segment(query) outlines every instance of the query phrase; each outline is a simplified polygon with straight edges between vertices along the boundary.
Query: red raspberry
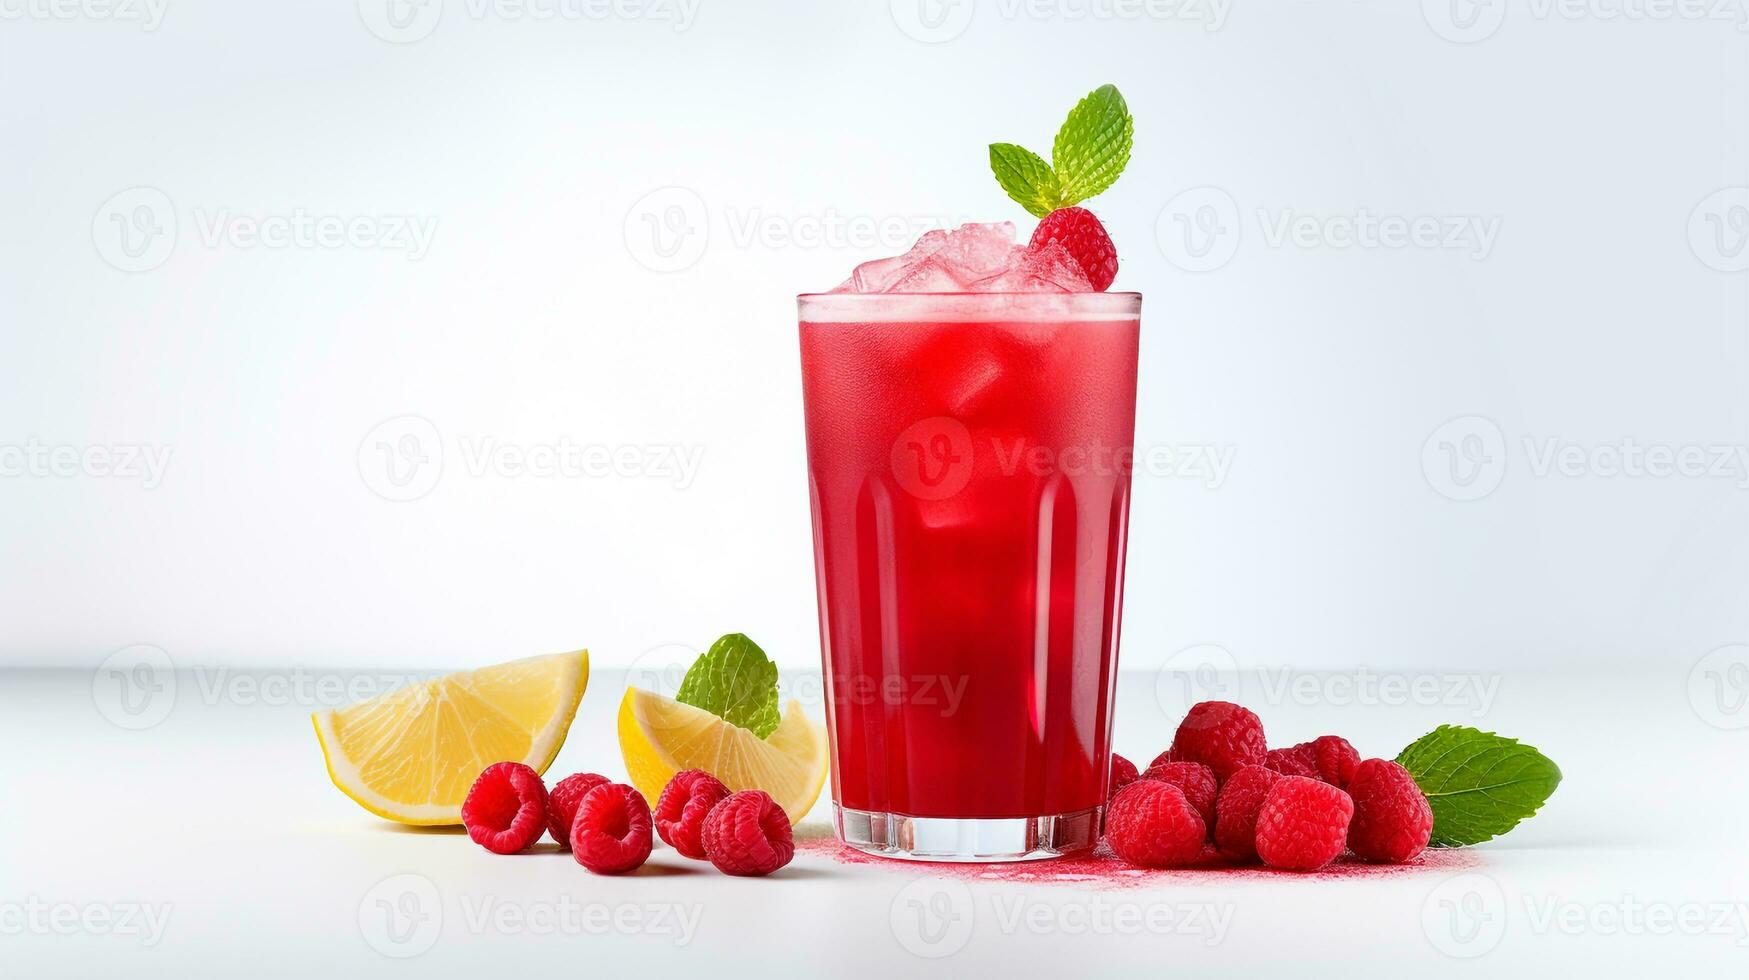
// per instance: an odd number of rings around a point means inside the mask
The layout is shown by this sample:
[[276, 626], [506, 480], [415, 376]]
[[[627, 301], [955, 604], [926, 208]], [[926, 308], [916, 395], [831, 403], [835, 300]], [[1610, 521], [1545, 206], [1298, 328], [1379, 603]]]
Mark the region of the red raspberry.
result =
[[1315, 779], [1320, 778], [1314, 765], [1308, 761], [1297, 746], [1293, 748], [1279, 748], [1269, 750], [1265, 755], [1262, 765], [1280, 774], [1306, 777]]
[[730, 791], [712, 775], [702, 770], [693, 769], [680, 772], [664, 787], [653, 813], [656, 829], [661, 838], [684, 856], [701, 860], [707, 858], [700, 836], [706, 816], [717, 803], [730, 795]]
[[1147, 867], [1161, 867], [1191, 864], [1201, 857], [1207, 830], [1202, 818], [1176, 785], [1156, 780], [1141, 779], [1122, 790], [1112, 801], [1106, 813], [1105, 832], [1107, 840], [1116, 855], [1130, 864]]
[[1348, 832], [1348, 845], [1358, 857], [1371, 862], [1403, 863], [1419, 855], [1428, 845], [1433, 824], [1433, 813], [1425, 795], [1405, 768], [1393, 761], [1370, 759], [1359, 763], [1348, 786], [1354, 807], [1354, 816]]
[[1261, 763], [1267, 750], [1261, 720], [1250, 710], [1230, 702], [1208, 701], [1193, 705], [1177, 730], [1171, 752], [1176, 760], [1203, 763], [1211, 768], [1219, 781], [1224, 781], [1242, 765]]
[[1175, 761], [1180, 761], [1174, 753], [1172, 748], [1169, 747], [1157, 755], [1149, 764], [1149, 768], [1151, 768]]
[[1108, 802], [1120, 790], [1139, 778], [1137, 767], [1126, 758], [1113, 752], [1111, 759], [1111, 764], [1108, 795]]
[[793, 833], [788, 817], [769, 795], [760, 790], [747, 790], [734, 793], [715, 805], [706, 816], [701, 836], [704, 850], [712, 864], [725, 873], [738, 876], [762, 876], [772, 873], [790, 862], [794, 853]]
[[639, 868], [650, 855], [653, 845], [650, 810], [645, 799], [635, 788], [624, 784], [602, 783], [586, 793], [579, 803], [570, 836], [574, 859], [590, 871], [599, 874], [622, 874]]
[[1064, 247], [1079, 266], [1096, 291], [1106, 291], [1114, 280], [1118, 265], [1115, 247], [1099, 220], [1089, 211], [1080, 207], [1065, 207], [1053, 211], [1040, 221], [1030, 240], [1030, 247], [1035, 251], [1055, 242]]
[[607, 777], [592, 773], [576, 773], [561, 780], [553, 787], [548, 796], [546, 816], [548, 833], [565, 849], [570, 848], [570, 832], [578, 805], [585, 794], [596, 786], [609, 782]]
[[1336, 735], [1325, 735], [1294, 747], [1310, 765], [1318, 778], [1339, 788], [1346, 788], [1360, 760], [1358, 753], [1346, 739]]
[[1140, 778], [1168, 783], [1178, 787], [1203, 819], [1206, 828], [1213, 828], [1215, 818], [1215, 808], [1218, 786], [1213, 772], [1208, 766], [1191, 762], [1171, 762], [1151, 767]]
[[514, 762], [501, 762], [488, 766], [476, 779], [462, 805], [462, 819], [471, 839], [493, 853], [508, 854], [521, 852], [537, 841], [546, 826], [547, 792], [539, 774], [525, 764]]
[[1271, 786], [1258, 812], [1255, 839], [1257, 853], [1264, 863], [1272, 867], [1301, 871], [1316, 870], [1333, 860], [1344, 848], [1354, 805], [1350, 797], [1340, 789], [1315, 779], [1284, 775]]
[[1218, 849], [1231, 858], [1248, 862], [1257, 860], [1256, 827], [1259, 811], [1271, 787], [1282, 776], [1277, 770], [1258, 765], [1248, 765], [1240, 768], [1220, 789], [1215, 808], [1214, 840]]

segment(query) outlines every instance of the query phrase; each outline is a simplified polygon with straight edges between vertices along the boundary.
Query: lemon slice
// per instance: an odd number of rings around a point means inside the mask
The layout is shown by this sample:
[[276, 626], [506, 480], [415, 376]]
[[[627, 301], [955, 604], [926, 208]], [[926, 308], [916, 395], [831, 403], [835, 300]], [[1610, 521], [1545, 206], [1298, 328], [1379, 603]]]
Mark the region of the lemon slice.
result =
[[589, 678], [587, 650], [520, 660], [414, 684], [345, 708], [315, 713], [312, 718], [333, 784], [370, 812], [390, 820], [419, 825], [460, 824], [462, 804], [474, 780], [485, 767], [499, 761], [520, 761], [543, 773], [561, 748]]
[[717, 777], [732, 791], [755, 789], [766, 791], [784, 810], [793, 823], [799, 821], [818, 799], [828, 771], [828, 755], [824, 729], [807, 718], [798, 701], [790, 701], [778, 726], [765, 740], [702, 709], [633, 687], [627, 689], [618, 716], [619, 739], [628, 774], [634, 786], [653, 803], [678, 770], [701, 768]]

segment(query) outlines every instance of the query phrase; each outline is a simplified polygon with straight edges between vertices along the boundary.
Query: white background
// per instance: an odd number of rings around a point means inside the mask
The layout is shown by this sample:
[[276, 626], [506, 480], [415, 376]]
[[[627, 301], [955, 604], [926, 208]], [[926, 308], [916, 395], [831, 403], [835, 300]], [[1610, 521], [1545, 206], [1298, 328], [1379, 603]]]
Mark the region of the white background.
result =
[[[0, 662], [87, 665], [130, 643], [156, 644], [181, 664], [457, 665], [588, 645], [601, 664], [742, 629], [790, 667], [818, 662], [792, 295], [835, 285], [857, 261], [902, 250], [923, 221], [1026, 218], [989, 177], [984, 144], [1003, 139], [1045, 150], [1065, 110], [1098, 82], [1118, 83], [1137, 117], [1136, 154], [1121, 182], [1093, 203], [1120, 248], [1119, 286], [1146, 294], [1137, 444], [1229, 459], [1224, 477], [1137, 473], [1124, 641], [1132, 666], [1210, 641], [1255, 664], [1654, 666], [1683, 675], [1707, 650], [1749, 638], [1749, 463], [1748, 340], [1749, 38], [1739, 3], [1718, 20], [1512, 4], [1352, 2], [1093, 7], [1130, 16], [1072, 16], [1082, 5], [702, 3], [680, 30], [675, 6], [640, 7], [649, 17], [545, 18], [451, 0], [424, 37], [398, 45], [374, 1], [262, 5], [170, 0], [156, 28], [6, 0], [0, 34], [5, 146], [0, 175], [0, 445], [13, 447], [0, 488]], [[1344, 247], [1339, 227], [1304, 247], [1277, 236], [1282, 219], [1350, 217], [1368, 215], [1494, 226], [1487, 247]], [[598, 450], [700, 454], [689, 484], [659, 472], [545, 477], [478, 462], [484, 445], [539, 452], [564, 442]], [[246, 225], [304, 214], [395, 232], [390, 216], [431, 228], [428, 247], [257, 243]], [[69, 477], [19, 457], [30, 445], [169, 452], [159, 484], [85, 465]], [[1730, 455], [1729, 475], [1611, 475], [1612, 453], [1629, 444]], [[379, 444], [409, 434], [378, 423], [411, 415], [426, 468], [406, 489], [388, 483]], [[136, 261], [119, 250], [135, 187], [176, 229]], [[1184, 250], [1184, 227], [1211, 203], [1224, 230], [1200, 261]], [[1550, 446], [1580, 453], [1577, 466], [1541, 466]], [[649, 236], [675, 206], [685, 235]]]
[[[1120, 85], [1138, 121], [1133, 163], [1094, 205], [1120, 250], [1118, 287], [1145, 293], [1138, 448], [1199, 469], [1136, 474], [1117, 747], [1143, 760], [1162, 747], [1190, 695], [1228, 694], [1257, 706], [1277, 744], [1340, 729], [1379, 756], [1443, 721], [1493, 727], [1543, 747], [1567, 774], [1548, 810], [1507, 839], [1470, 851], [1493, 888], [1478, 907], [1506, 932], [1454, 945], [1439, 911], [1476, 883], [1428, 869], [1381, 881], [1215, 881], [1140, 893], [1135, 902], [1216, 900], [1237, 910], [1231, 942], [1119, 939], [1099, 962], [1136, 971], [1304, 968], [1307, 948], [1354, 972], [1539, 970], [1570, 962], [1641, 973], [1677, 962], [1741, 963], [1749, 919], [1723, 933], [1647, 934], [1608, 918], [1629, 901], [1677, 911], [1744, 899], [1741, 766], [1749, 708], [1749, 5], [1650, 2], [910, 0], [509, 5], [354, 2], [0, 0], [0, 666], [4, 741], [33, 748], [0, 787], [0, 955], [32, 973], [383, 970], [410, 948], [383, 948], [372, 902], [418, 873], [448, 902], [439, 943], [401, 967], [479, 975], [512, 951], [647, 970], [659, 944], [635, 933], [571, 942], [464, 924], [459, 898], [703, 903], [694, 962], [770, 973], [774, 962], [875, 973], [1086, 970], [1088, 941], [1041, 931], [1006, 938], [980, 910], [968, 937], [920, 951], [901, 927], [908, 877], [810, 856], [762, 887], [704, 874], [597, 880], [559, 857], [495, 863], [463, 840], [389, 830], [327, 786], [304, 715], [331, 703], [313, 682], [363, 677], [366, 691], [414, 673], [589, 646], [597, 672], [558, 769], [619, 772], [607, 721], [630, 666], [667, 668], [731, 629], [750, 633], [789, 670], [784, 681], [819, 713], [816, 631], [793, 301], [944, 221], [1026, 219], [988, 176], [984, 145], [1001, 139], [1043, 150], [1073, 101], [1103, 81]], [[141, 901], [174, 907], [163, 943], [13, 927], [30, 897], [88, 910]], [[555, 446], [626, 456], [616, 473], [532, 474], [483, 448], [540, 455]], [[1357, 244], [1350, 230], [1364, 211], [1364, 233], [1431, 221], [1434, 241]], [[304, 220], [342, 228], [339, 240], [258, 238]], [[129, 668], [153, 668], [146, 716], [127, 710]], [[1549, 900], [1578, 909], [1576, 927], [1537, 925]], [[1096, 891], [1019, 891], [1057, 905], [1095, 902]]]

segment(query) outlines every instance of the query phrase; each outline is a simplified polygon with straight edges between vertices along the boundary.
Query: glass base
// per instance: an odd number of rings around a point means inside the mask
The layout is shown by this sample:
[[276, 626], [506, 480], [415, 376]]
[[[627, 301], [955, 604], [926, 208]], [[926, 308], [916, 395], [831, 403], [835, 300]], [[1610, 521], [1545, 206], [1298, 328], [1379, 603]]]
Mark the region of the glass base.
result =
[[1032, 817], [976, 819], [922, 817], [848, 809], [834, 803], [836, 829], [841, 842], [860, 851], [882, 857], [913, 861], [979, 863], [1024, 861], [1045, 859], [1091, 848], [1097, 843], [1103, 807], [1096, 807], [1070, 813]]

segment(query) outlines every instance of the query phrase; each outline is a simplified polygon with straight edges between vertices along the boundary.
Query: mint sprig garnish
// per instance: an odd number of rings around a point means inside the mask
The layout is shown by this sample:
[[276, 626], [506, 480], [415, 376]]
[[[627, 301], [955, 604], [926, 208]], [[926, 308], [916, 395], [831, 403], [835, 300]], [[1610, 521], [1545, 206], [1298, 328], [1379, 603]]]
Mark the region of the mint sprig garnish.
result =
[[1123, 97], [1113, 85], [1104, 85], [1085, 97], [1070, 113], [1053, 142], [1052, 165], [1061, 182], [1065, 199], [1071, 203], [1089, 199], [1110, 187], [1128, 163], [1133, 145], [1134, 123]]
[[1127, 165], [1133, 147], [1134, 122], [1117, 87], [1107, 84], [1095, 90], [1075, 105], [1053, 141], [1051, 162], [1013, 143], [994, 143], [989, 146], [990, 165], [997, 180], [1010, 197], [1036, 217], [1044, 217], [1052, 211], [1085, 201], [1109, 188]]
[[1031, 214], [1042, 217], [1059, 207], [1063, 197], [1062, 187], [1051, 165], [1031, 151], [1014, 144], [996, 143], [989, 146], [991, 168], [999, 183], [1012, 199], [1019, 203]]
[[760, 647], [743, 634], [735, 633], [720, 637], [687, 671], [676, 697], [678, 701], [710, 712], [730, 723], [749, 730], [763, 740], [780, 724], [777, 668]]
[[1395, 760], [1411, 774], [1429, 801], [1435, 818], [1430, 844], [1441, 847], [1465, 846], [1486, 841], [1505, 833], [1538, 811], [1562, 780], [1559, 768], [1536, 749], [1512, 739], [1465, 726], [1441, 726], [1404, 749]]

